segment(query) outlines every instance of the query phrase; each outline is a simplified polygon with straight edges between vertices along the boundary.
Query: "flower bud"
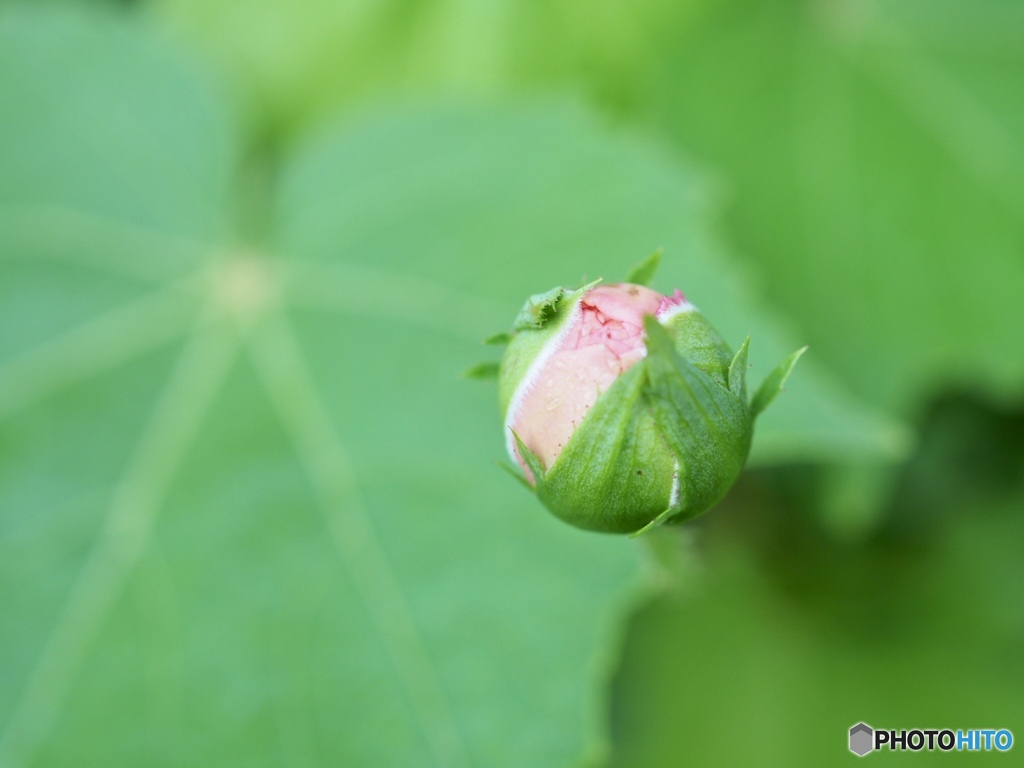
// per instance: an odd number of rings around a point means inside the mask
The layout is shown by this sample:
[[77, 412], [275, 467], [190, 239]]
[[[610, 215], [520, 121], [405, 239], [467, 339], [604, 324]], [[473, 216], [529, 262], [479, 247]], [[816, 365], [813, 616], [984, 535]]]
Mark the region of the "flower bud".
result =
[[578, 527], [605, 532], [637, 532], [670, 519], [679, 521], [700, 514], [718, 501], [735, 481], [749, 453], [754, 418], [778, 392], [803, 349], [783, 362], [749, 403], [745, 385], [747, 341], [735, 356], [700, 312], [678, 290], [667, 297], [643, 285], [628, 283], [605, 285], [593, 283], [574, 290], [559, 288], [530, 298], [516, 319], [498, 375], [499, 397], [504, 416], [508, 451], [544, 504], [557, 516]]

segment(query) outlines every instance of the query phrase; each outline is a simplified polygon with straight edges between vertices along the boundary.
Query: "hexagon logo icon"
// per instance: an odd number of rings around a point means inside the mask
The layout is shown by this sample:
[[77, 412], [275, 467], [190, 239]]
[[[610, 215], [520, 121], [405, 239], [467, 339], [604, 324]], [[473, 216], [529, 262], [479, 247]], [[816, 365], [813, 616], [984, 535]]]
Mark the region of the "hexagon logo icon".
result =
[[849, 729], [849, 747], [850, 751], [857, 755], [862, 757], [873, 750], [873, 729], [862, 721]]

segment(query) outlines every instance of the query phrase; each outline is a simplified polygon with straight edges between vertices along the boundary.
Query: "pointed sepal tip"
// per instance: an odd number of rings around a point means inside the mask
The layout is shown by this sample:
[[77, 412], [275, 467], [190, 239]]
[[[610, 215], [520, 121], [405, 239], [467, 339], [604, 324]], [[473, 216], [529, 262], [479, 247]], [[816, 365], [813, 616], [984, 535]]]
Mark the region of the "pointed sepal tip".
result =
[[546, 472], [543, 465], [540, 460], [531, 449], [526, 446], [514, 429], [510, 428], [510, 430], [516, 443], [520, 455], [532, 474], [535, 487], [539, 487], [544, 478]]
[[649, 287], [660, 264], [663, 248], [659, 247], [642, 261], [632, 267], [625, 279], [625, 282]]
[[730, 363], [728, 374], [728, 384], [729, 390], [743, 401], [746, 402], [746, 375], [748, 364], [748, 353], [750, 336], [748, 335]]
[[798, 360], [806, 351], [808, 347], [804, 346], [785, 358], [766, 378], [760, 386], [751, 401], [750, 406], [751, 415], [755, 417], [765, 410], [774, 400], [782, 390]]

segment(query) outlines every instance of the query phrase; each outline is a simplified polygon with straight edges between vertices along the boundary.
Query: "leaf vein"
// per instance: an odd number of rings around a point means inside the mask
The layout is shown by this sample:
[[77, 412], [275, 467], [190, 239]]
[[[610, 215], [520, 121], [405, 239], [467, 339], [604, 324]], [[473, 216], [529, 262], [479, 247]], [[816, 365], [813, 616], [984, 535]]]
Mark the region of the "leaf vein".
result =
[[99, 374], [131, 359], [139, 354], [169, 341], [186, 332], [189, 318], [195, 315], [194, 298], [181, 289], [195, 282], [195, 277], [125, 305], [118, 307], [84, 323], [0, 366], [0, 419], [24, 410], [39, 401], [87, 378]]
[[98, 536], [73, 586], [0, 739], [0, 767], [11, 768], [30, 765], [35, 753], [53, 727], [89, 649], [114, 606], [128, 577], [145, 551], [166, 493], [229, 369], [237, 343], [226, 322], [207, 328], [208, 316], [204, 314], [190, 336], [158, 400], [133, 457], [115, 488]]
[[316, 387], [302, 351], [283, 315], [277, 314], [251, 335], [250, 344], [257, 372], [303, 464], [319, 500], [333, 544], [363, 600], [439, 766], [468, 765], [466, 750], [441, 682], [404, 592], [372, 525], [358, 491], [355, 471], [348, 451], [332, 425], [331, 416]]

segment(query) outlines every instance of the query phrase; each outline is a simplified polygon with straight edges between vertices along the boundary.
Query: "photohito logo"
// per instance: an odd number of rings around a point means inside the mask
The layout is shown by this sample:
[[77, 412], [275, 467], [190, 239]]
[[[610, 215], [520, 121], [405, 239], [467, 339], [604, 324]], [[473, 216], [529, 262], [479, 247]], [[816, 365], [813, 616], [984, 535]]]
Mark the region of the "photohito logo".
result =
[[891, 750], [928, 751], [1007, 751], [1013, 746], [1013, 733], [1007, 729], [972, 729], [968, 730], [936, 729], [904, 729], [898, 730], [876, 729], [862, 722], [849, 728], [849, 750], [862, 757], [875, 750], [887, 749]]

